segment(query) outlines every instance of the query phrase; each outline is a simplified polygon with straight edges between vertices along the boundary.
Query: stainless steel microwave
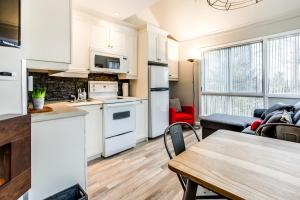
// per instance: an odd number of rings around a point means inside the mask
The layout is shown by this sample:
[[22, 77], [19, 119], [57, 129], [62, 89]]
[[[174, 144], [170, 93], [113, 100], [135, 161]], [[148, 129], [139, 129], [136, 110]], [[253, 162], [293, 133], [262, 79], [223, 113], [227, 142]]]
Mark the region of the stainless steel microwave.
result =
[[95, 51], [91, 51], [90, 66], [90, 70], [91, 72], [108, 73], [118, 73], [116, 74], [127, 73], [128, 71], [128, 57], [126, 56], [117, 55], [113, 54], [106, 53]]

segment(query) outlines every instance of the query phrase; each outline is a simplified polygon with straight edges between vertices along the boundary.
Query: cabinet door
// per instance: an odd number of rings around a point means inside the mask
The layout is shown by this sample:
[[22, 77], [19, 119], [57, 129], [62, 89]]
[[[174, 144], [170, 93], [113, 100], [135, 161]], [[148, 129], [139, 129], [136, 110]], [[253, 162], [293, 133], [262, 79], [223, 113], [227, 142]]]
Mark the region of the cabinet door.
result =
[[24, 4], [22, 9], [23, 13], [22, 15], [23, 29], [22, 35], [25, 52], [26, 59], [33, 60], [52, 62], [65, 63], [71, 63], [71, 4], [70, 0], [26, 0]]
[[137, 142], [140, 142], [144, 140], [147, 140], [148, 136], [148, 101], [146, 100], [140, 100], [142, 101], [138, 101], [136, 107], [136, 117], [137, 121], [136, 126], [136, 138]]
[[121, 28], [115, 27], [111, 27], [109, 36], [110, 46], [110, 47], [114, 53], [125, 56], [128, 56], [128, 52], [124, 49], [126, 49], [126, 41], [127, 33], [123, 30]]
[[167, 37], [165, 36], [159, 35], [157, 38], [157, 61], [162, 63], [166, 63], [168, 62], [167, 49]]
[[128, 50], [129, 56], [128, 54], [129, 62], [129, 75], [132, 77], [137, 77], [138, 73], [137, 62], [137, 35], [129, 35], [128, 40]]
[[178, 80], [179, 76], [178, 75], [179, 50], [179, 46], [178, 42], [177, 42], [173, 40], [168, 39], [168, 59], [169, 75], [169, 79], [172, 80]]
[[90, 38], [90, 26], [84, 21], [83, 21], [76, 17], [73, 17], [72, 24], [72, 30], [73, 34], [72, 41], [72, 62], [70, 66], [70, 68], [78, 70], [87, 70], [89, 67], [89, 58]]
[[31, 188], [29, 191], [29, 200], [39, 200], [44, 199], [55, 193], [78, 183], [86, 190], [86, 178], [87, 173], [86, 168], [87, 165], [85, 151], [85, 124], [83, 116], [76, 116], [78, 117], [73, 117], [32, 123], [31, 138], [31, 167], [32, 171], [31, 178]]
[[96, 49], [105, 51], [106, 52], [110, 49], [109, 38], [109, 25], [108, 25], [104, 23], [100, 23], [96, 25], [94, 25], [92, 26], [91, 41], [91, 47]]
[[157, 62], [157, 46], [158, 42], [157, 33], [153, 32], [148, 32], [148, 57], [149, 61], [152, 61]]
[[88, 112], [89, 113], [85, 116], [86, 130], [86, 149], [87, 159], [90, 160], [97, 158], [95, 157], [100, 157], [102, 152], [102, 109], [100, 105], [93, 105], [91, 106], [83, 106], [79, 107], [79, 108]]

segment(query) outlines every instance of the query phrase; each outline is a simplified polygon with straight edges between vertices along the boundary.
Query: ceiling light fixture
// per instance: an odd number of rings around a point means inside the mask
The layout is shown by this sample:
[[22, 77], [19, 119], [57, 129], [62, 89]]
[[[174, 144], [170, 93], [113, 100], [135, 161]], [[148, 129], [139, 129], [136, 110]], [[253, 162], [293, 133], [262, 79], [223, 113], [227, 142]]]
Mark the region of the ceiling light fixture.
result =
[[208, 4], [212, 7], [218, 10], [224, 10], [228, 11], [229, 10], [234, 10], [250, 6], [258, 3], [262, 1], [263, 0], [207, 0]]

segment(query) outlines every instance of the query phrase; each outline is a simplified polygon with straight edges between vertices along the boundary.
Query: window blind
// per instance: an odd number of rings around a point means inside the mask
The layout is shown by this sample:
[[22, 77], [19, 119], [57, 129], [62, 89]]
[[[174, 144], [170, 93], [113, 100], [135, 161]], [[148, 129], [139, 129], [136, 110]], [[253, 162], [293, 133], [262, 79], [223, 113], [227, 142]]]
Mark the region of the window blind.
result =
[[268, 93], [271, 94], [283, 94], [300, 95], [300, 41], [300, 34], [292, 35], [271, 39], [269, 39], [267, 49], [267, 59]]

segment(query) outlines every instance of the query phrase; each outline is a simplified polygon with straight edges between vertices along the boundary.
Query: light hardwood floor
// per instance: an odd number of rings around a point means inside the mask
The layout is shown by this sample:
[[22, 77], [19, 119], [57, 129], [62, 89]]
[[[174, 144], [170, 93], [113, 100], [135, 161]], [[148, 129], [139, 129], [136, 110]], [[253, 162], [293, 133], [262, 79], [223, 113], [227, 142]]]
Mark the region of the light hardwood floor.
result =
[[[139, 145], [133, 149], [107, 159], [98, 160], [90, 162], [88, 168], [88, 191], [89, 199], [94, 200], [142, 200], [146, 199], [173, 200], [182, 199], [183, 191], [175, 173], [171, 172], [168, 168], [167, 164], [169, 160], [163, 142], [163, 137], [158, 138]], [[184, 134], [187, 147], [196, 142], [196, 137], [189, 132], [185, 132]]]

